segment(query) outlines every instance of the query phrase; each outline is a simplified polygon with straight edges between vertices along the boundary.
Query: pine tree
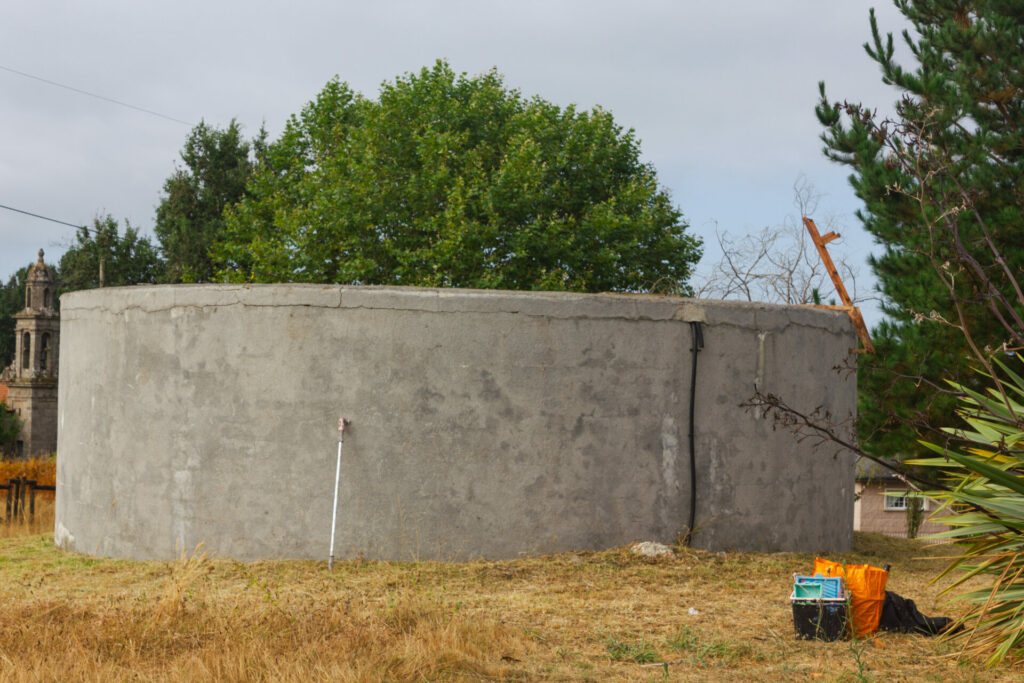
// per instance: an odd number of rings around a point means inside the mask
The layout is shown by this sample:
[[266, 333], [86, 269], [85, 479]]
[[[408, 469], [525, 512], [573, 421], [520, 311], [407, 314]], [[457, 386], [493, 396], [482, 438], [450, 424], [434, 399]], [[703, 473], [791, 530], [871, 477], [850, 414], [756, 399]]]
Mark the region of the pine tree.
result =
[[952, 379], [970, 387], [969, 367], [994, 352], [1024, 346], [1021, 300], [1014, 283], [1024, 265], [1024, 52], [1024, 3], [1007, 1], [897, 0], [896, 5], [913, 27], [902, 35], [917, 63], [911, 70], [898, 63], [891, 34], [882, 34], [871, 12], [871, 40], [864, 48], [881, 69], [883, 81], [901, 91], [894, 118], [882, 119], [867, 105], [828, 101], [823, 83], [817, 114], [824, 127], [825, 155], [851, 168], [850, 182], [864, 206], [858, 217], [884, 251], [869, 262], [877, 276], [887, 318], [874, 332], [879, 353], [861, 364], [860, 433], [865, 446], [878, 454], [899, 454], [916, 449], [916, 436], [923, 431], [951, 424], [954, 402], [943, 380]]

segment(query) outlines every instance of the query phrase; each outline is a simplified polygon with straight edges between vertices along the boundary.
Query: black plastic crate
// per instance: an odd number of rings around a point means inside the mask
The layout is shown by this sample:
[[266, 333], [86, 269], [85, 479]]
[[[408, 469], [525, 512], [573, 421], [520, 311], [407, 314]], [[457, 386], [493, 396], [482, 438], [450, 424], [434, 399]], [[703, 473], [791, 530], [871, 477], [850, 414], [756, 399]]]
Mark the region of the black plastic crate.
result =
[[791, 598], [794, 627], [798, 639], [815, 639], [829, 641], [844, 639], [849, 636], [849, 603], [844, 597], [833, 599], [803, 599]]

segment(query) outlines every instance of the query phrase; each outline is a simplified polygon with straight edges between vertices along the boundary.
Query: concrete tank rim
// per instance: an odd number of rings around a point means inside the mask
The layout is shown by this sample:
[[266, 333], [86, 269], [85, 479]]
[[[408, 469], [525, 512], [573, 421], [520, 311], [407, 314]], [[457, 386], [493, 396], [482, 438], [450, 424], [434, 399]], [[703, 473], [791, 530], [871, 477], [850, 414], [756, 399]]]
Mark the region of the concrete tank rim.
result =
[[796, 323], [844, 333], [853, 328], [845, 312], [804, 305], [688, 298], [673, 295], [609, 292], [596, 293], [398, 286], [291, 283], [249, 283], [239, 284], [205, 283], [190, 284], [139, 285], [82, 290], [65, 293], [60, 298], [62, 316], [73, 317], [76, 312], [103, 309], [109, 312], [137, 309], [147, 312], [183, 307], [248, 306], [298, 306], [322, 308], [404, 309], [436, 312], [515, 313], [563, 318], [618, 318], [748, 325], [769, 328]]

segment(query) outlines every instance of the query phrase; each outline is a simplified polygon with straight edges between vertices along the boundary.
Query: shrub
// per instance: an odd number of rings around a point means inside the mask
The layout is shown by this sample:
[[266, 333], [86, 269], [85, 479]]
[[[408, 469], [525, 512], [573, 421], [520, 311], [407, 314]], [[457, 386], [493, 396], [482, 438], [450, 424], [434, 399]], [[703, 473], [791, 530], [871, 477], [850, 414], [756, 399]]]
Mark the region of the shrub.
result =
[[12, 411], [8, 407], [5, 401], [0, 398], [0, 453], [13, 444], [17, 438], [21, 430], [22, 424], [20, 418]]
[[35, 480], [37, 484], [51, 486], [55, 485], [56, 475], [56, 460], [55, 455], [45, 459], [13, 460], [0, 461], [0, 482], [5, 482], [11, 478], [22, 477]]

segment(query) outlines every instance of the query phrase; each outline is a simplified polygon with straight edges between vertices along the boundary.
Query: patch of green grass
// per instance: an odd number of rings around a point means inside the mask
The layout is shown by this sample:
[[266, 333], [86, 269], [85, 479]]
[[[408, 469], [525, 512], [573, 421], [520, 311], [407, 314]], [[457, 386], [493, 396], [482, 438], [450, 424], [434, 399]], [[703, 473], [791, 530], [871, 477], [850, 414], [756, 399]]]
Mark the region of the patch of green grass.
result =
[[754, 648], [747, 644], [739, 644], [728, 641], [718, 641], [704, 642], [691, 628], [683, 626], [679, 628], [673, 635], [666, 639], [666, 645], [674, 651], [683, 654], [689, 654], [693, 659], [695, 664], [703, 665], [713, 661], [728, 664], [750, 656], [754, 653]]
[[680, 627], [673, 635], [666, 640], [666, 645], [673, 650], [680, 653], [687, 653], [695, 650], [699, 647], [700, 642], [693, 630], [687, 627]]
[[654, 662], [657, 658], [657, 653], [652, 645], [642, 638], [637, 641], [620, 640], [610, 635], [606, 640], [606, 645], [610, 658], [614, 661], [629, 661], [641, 664]]

